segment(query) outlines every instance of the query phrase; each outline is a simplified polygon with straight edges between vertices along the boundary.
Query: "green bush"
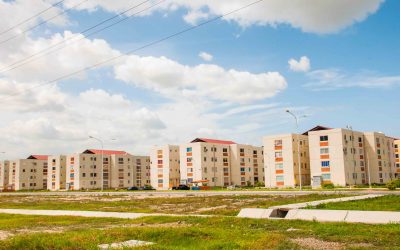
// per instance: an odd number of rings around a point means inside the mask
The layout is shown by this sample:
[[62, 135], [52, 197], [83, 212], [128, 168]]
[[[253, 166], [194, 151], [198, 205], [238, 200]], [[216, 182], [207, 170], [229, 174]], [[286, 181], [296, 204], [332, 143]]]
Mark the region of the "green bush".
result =
[[323, 184], [322, 188], [323, 187], [325, 189], [334, 189], [335, 188], [334, 184], [330, 183], [328, 184]]
[[386, 184], [386, 187], [390, 190], [395, 190], [396, 188], [400, 188], [400, 179], [396, 179], [398, 180], [394, 180]]

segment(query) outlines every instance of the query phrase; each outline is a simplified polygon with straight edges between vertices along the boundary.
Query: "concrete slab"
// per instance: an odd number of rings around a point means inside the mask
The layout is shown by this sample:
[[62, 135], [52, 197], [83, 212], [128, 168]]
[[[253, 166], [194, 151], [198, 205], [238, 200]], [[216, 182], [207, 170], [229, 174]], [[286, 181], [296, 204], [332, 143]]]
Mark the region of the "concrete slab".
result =
[[289, 210], [288, 214], [286, 215], [285, 219], [296, 220], [303, 220], [327, 222], [344, 222], [347, 215], [348, 211], [342, 210], [325, 210], [297, 209], [292, 209], [294, 210]]
[[380, 211], [348, 211], [348, 214], [345, 221], [347, 222], [356, 223], [381, 224], [398, 223], [400, 223], [400, 212]]
[[359, 200], [374, 198], [382, 196], [383, 195], [375, 194], [367, 194], [369, 195], [354, 196], [350, 197], [346, 197], [331, 199], [321, 200], [308, 202], [291, 204], [270, 207], [270, 208], [275, 209], [288, 209], [286, 210], [304, 208], [310, 206], [316, 206], [321, 204], [332, 203], [348, 201], [352, 201]]
[[259, 219], [266, 218], [270, 218], [271, 215], [273, 211], [273, 209], [268, 209], [250, 208], [244, 208], [246, 209], [241, 209], [241, 210], [237, 216], [237, 217], [244, 218], [255, 218]]
[[150, 242], [134, 240], [129, 240], [131, 241], [127, 241], [118, 243], [106, 244], [102, 244], [98, 246], [101, 249], [122, 249], [127, 248], [138, 247], [152, 245], [155, 243]]

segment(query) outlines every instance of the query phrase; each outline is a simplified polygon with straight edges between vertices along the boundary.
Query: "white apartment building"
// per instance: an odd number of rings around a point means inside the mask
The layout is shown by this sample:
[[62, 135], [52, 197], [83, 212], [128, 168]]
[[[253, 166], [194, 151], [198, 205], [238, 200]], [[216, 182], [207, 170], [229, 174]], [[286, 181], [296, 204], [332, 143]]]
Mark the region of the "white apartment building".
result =
[[10, 162], [5, 160], [6, 161], [0, 161], [0, 191], [7, 190], [8, 186], [9, 178], [9, 168]]
[[65, 190], [66, 188], [66, 156], [64, 155], [58, 155], [56, 156], [49, 156], [48, 159], [49, 173], [47, 177], [47, 188], [52, 191]]
[[163, 146], [156, 146], [151, 149], [150, 157], [151, 173], [150, 172], [151, 180], [151, 186], [159, 190], [167, 190], [171, 188], [180, 184], [180, 155], [179, 146], [175, 145], [165, 145]]
[[10, 160], [9, 171], [8, 189], [17, 191], [20, 190], [40, 190], [47, 189], [48, 160], [48, 155], [31, 155], [26, 159], [22, 159], [11, 161]]
[[264, 181], [263, 172], [263, 159], [261, 147], [256, 147], [248, 145], [243, 145], [230, 141], [201, 138], [197, 138], [190, 143], [180, 145], [180, 161], [181, 181], [185, 183], [203, 186], [211, 186], [209, 187], [237, 185], [244, 186], [248, 184], [252, 185]]
[[[88, 149], [83, 152], [83, 153], [67, 155], [66, 160], [66, 189], [69, 190], [96, 189], [125, 188], [133, 186], [139, 186], [150, 185], [150, 159], [146, 156], [134, 156], [129, 154], [124, 151]], [[103, 162], [101, 158], [103, 152]]]
[[[307, 186], [311, 185], [309, 148], [307, 135], [293, 134], [285, 134], [281, 135], [266, 136], [263, 140], [264, 150], [265, 176], [265, 187], [273, 188], [278, 187], [293, 187], [301, 185], [299, 177], [301, 172], [302, 185]], [[301, 169], [299, 170], [299, 164]]]
[[394, 141], [394, 155], [395, 169], [394, 174], [395, 172], [395, 178], [400, 178], [400, 140], [396, 139]]

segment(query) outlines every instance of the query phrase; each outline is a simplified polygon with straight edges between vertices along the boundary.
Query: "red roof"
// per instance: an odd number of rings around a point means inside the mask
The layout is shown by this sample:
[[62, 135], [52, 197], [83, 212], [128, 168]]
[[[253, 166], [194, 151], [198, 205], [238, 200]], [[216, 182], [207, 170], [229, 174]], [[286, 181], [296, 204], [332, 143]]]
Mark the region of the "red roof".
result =
[[32, 155], [27, 158], [27, 159], [31, 159], [42, 160], [48, 160], [48, 155]]
[[83, 152], [85, 154], [101, 154], [103, 150], [103, 154], [106, 155], [124, 155], [128, 154], [128, 153], [124, 151], [110, 150], [88, 149]]
[[303, 133], [303, 135], [308, 135], [309, 132], [316, 131], [327, 130], [331, 130], [332, 128], [321, 126], [319, 125]]
[[219, 144], [238, 144], [232, 141], [219, 140], [213, 139], [201, 138], [197, 138], [192, 141], [191, 142], [191, 143], [200, 142], [212, 143]]

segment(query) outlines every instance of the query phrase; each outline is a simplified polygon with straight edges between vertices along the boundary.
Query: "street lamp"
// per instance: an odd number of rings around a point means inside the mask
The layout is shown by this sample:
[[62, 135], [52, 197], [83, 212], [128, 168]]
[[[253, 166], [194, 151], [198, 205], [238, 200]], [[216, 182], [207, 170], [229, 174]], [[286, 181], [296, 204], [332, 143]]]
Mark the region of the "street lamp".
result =
[[104, 187], [103, 179], [104, 177], [104, 159], [103, 154], [104, 148], [104, 144], [102, 140], [98, 138], [91, 136], [89, 136], [89, 139], [93, 139], [98, 141], [99, 143], [100, 141], [101, 147], [101, 191], [103, 191]]
[[296, 125], [296, 130], [298, 134], [297, 143], [297, 147], [298, 163], [299, 179], [299, 183], [300, 191], [302, 191], [302, 182], [301, 165], [300, 146], [300, 140], [299, 133], [300, 135], [299, 128], [299, 118], [302, 118], [307, 116], [303, 115], [299, 117], [289, 110], [286, 110], [286, 114], [287, 113], [294, 117]]

